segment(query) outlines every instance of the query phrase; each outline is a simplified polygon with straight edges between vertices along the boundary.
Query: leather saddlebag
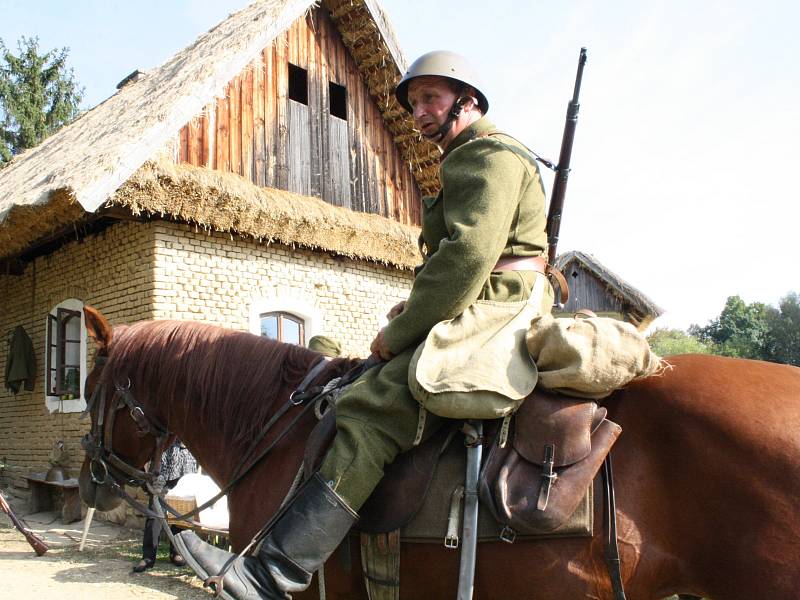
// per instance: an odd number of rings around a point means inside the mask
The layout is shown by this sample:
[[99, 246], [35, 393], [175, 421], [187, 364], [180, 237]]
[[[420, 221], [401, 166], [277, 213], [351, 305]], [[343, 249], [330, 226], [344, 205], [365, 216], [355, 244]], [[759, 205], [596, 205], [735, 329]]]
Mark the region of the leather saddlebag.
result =
[[586, 494], [605, 457], [621, 432], [621, 427], [605, 418], [607, 409], [598, 407], [596, 403], [537, 391], [522, 406], [514, 418], [506, 447], [499, 447], [499, 434], [494, 441], [481, 474], [480, 491], [482, 502], [490, 508], [497, 520], [520, 534], [540, 534], [555, 531], [571, 517]]

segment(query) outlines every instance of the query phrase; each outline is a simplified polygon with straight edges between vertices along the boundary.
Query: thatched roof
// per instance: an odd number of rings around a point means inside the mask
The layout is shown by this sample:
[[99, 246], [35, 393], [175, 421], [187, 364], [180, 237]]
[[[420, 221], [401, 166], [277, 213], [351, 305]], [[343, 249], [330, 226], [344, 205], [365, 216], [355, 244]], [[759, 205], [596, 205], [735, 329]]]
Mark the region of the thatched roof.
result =
[[260, 188], [238, 175], [184, 164], [178, 165], [168, 161], [148, 161], [112, 196], [108, 205], [123, 207], [135, 215], [156, 216], [170, 215], [178, 220], [196, 224], [206, 229], [243, 235], [265, 241], [329, 252], [353, 258], [365, 259], [410, 270], [421, 261], [417, 244], [418, 229], [376, 215], [356, 212], [329, 204], [320, 199], [271, 188]]
[[346, 46], [358, 64], [359, 70], [379, 108], [386, 124], [399, 148], [401, 154], [411, 165], [412, 171], [423, 195], [435, 195], [439, 187], [438, 169], [441, 153], [435, 145], [426, 141], [414, 130], [412, 120], [395, 98], [394, 89], [407, 69], [407, 63], [400, 49], [395, 35], [384, 13], [376, 0], [324, 0], [324, 6], [329, 10]]
[[648, 322], [663, 314], [664, 310], [657, 305], [648, 297], [609, 269], [598, 260], [590, 254], [578, 251], [569, 251], [558, 256], [554, 265], [560, 270], [566, 272], [568, 267], [576, 263], [578, 267], [586, 270], [593, 274], [604, 283], [610, 292], [623, 300], [644, 317], [641, 322]]
[[[18, 255], [34, 241], [69, 225], [87, 212], [95, 212], [149, 160], [153, 160], [185, 124], [215, 98], [223, 95], [226, 84], [293, 22], [314, 4], [308, 0], [260, 0], [230, 16], [160, 67], [153, 69], [37, 146], [16, 157], [0, 174], [0, 257]], [[406, 66], [393, 34], [375, 0], [325, 0], [325, 4], [350, 49], [404, 156], [409, 160], [422, 190], [430, 191], [435, 184], [436, 150], [412, 132], [410, 120], [400, 111], [391, 91]], [[228, 231], [228, 224], [207, 222], [208, 227]], [[216, 214], [215, 207], [206, 207], [206, 214]]]

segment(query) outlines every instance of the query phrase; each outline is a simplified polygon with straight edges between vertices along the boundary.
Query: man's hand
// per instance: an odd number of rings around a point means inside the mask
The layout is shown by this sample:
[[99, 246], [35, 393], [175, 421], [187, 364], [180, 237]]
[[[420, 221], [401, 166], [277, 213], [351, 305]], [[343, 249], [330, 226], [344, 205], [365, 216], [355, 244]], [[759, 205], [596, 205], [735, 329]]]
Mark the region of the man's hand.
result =
[[401, 301], [391, 308], [389, 312], [386, 315], [387, 320], [391, 321], [401, 313], [403, 312], [406, 301]]
[[384, 360], [389, 360], [395, 356], [389, 349], [384, 339], [384, 329], [381, 329], [371, 344], [370, 349], [372, 354]]

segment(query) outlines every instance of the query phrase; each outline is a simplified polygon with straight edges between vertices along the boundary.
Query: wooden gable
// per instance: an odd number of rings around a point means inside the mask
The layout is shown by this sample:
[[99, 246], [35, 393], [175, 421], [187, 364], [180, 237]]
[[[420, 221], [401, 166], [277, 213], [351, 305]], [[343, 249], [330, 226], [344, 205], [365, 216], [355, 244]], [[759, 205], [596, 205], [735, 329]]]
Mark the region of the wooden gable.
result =
[[562, 314], [573, 314], [582, 309], [588, 309], [602, 316], [608, 316], [631, 323], [640, 330], [643, 330], [664, 311], [638, 290], [613, 273], [588, 254], [577, 252], [567, 252], [556, 259], [556, 266], [565, 277], [570, 289], [568, 302], [555, 312]]
[[387, 217], [408, 225], [419, 225], [420, 192], [407, 163], [401, 156], [379, 110], [327, 10], [317, 7], [296, 21], [226, 86], [225, 97], [209, 105], [181, 130], [178, 161], [221, 171], [237, 173], [261, 187], [271, 187], [319, 197], [332, 204]]
[[563, 312], [573, 313], [581, 309], [589, 309], [599, 314], [612, 315], [618, 315], [621, 319], [628, 310], [628, 303], [621, 297], [610, 290], [606, 282], [602, 281], [596, 274], [586, 269], [577, 261], [573, 261], [565, 267], [562, 272], [566, 279], [570, 288], [569, 299], [563, 308]]

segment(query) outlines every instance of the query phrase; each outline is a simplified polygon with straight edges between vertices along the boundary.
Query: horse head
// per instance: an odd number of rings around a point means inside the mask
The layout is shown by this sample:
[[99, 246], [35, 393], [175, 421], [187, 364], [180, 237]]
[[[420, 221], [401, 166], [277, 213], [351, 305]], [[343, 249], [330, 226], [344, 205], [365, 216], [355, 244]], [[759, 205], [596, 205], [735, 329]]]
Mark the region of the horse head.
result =
[[85, 306], [84, 311], [87, 333], [96, 343], [95, 362], [85, 381], [84, 397], [90, 398], [86, 411], [90, 418], [91, 429], [82, 442], [86, 455], [79, 475], [79, 489], [82, 500], [89, 506], [104, 511], [113, 510], [123, 501], [119, 493], [127, 483], [140, 485], [148, 478], [142, 468], [166, 442], [167, 433], [163, 428], [151, 427], [141, 407], [131, 406], [124, 396], [130, 393], [130, 379], [125, 382], [115, 381], [113, 375], [104, 371], [112, 352], [113, 329], [101, 312], [89, 306]]

